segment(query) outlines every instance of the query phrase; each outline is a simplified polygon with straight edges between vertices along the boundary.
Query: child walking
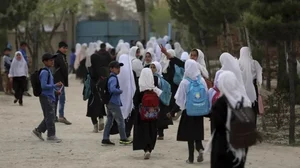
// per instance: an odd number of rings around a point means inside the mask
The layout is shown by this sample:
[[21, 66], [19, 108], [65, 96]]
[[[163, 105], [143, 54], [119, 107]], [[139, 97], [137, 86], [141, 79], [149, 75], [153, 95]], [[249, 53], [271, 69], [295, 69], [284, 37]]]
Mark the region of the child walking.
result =
[[15, 97], [14, 103], [16, 103], [18, 102], [21, 107], [23, 104], [23, 94], [26, 88], [27, 77], [28, 73], [28, 68], [27, 63], [24, 58], [21, 52], [20, 53], [19, 51], [15, 53], [15, 57], [14, 57], [10, 68], [9, 73], [10, 82], [12, 82], [15, 93], [14, 95]]
[[[144, 150], [145, 154], [144, 155], [144, 159], [150, 159], [151, 152], [154, 150], [156, 142], [157, 136], [157, 118], [152, 118], [154, 119], [150, 120], [143, 119], [144, 116], [140, 113], [142, 110], [146, 111], [147, 110], [151, 111], [150, 108], [154, 111], [156, 111], [156, 109], [152, 107], [148, 108], [150, 109], [141, 109], [145, 107], [143, 107], [144, 99], [147, 99], [147, 102], [151, 102], [148, 104], [156, 104], [157, 101], [157, 106], [159, 106], [159, 100], [158, 96], [163, 92], [161, 90], [157, 88], [158, 84], [159, 83], [155, 83], [153, 74], [150, 68], [144, 68], [141, 73], [139, 80], [140, 95], [136, 96], [134, 101], [136, 112], [136, 117], [134, 125], [133, 144], [133, 150]], [[153, 95], [155, 95], [156, 100], [153, 99]]]
[[110, 76], [109, 76], [107, 85], [110, 98], [109, 102], [107, 105], [107, 120], [105, 125], [102, 143], [102, 145], [115, 145], [115, 143], [111, 142], [109, 138], [110, 134], [110, 131], [113, 124], [113, 120], [115, 119], [118, 125], [118, 129], [120, 134], [120, 144], [127, 145], [132, 143], [132, 141], [128, 140], [125, 131], [125, 122], [122, 114], [121, 109], [122, 104], [120, 96], [121, 95], [123, 91], [121, 90], [120, 89], [118, 78], [117, 76], [120, 72], [120, 67], [124, 65], [123, 63], [120, 63], [116, 61], [112, 61], [109, 65], [110, 71]]
[[[203, 152], [204, 148], [202, 142], [204, 138], [204, 132], [203, 115], [199, 114], [192, 115], [191, 113], [199, 112], [204, 114], [204, 113], [208, 112], [209, 105], [208, 101], [207, 88], [205, 80], [200, 76], [200, 72], [198, 68], [198, 63], [191, 59], [190, 59], [185, 62], [185, 69], [184, 78], [181, 82], [175, 95], [176, 103], [183, 111], [178, 129], [177, 137], [177, 141], [187, 141], [188, 143], [189, 155], [188, 159], [185, 163], [192, 164], [194, 161], [194, 152], [195, 146], [198, 154], [197, 162], [203, 162]], [[204, 109], [203, 111], [198, 109], [197, 107], [193, 107], [193, 99], [190, 99], [190, 94], [194, 95], [196, 98], [200, 98], [204, 97], [204, 102], [204, 106], [199, 109]], [[202, 88], [199, 93], [193, 91], [190, 86], [196, 84]], [[202, 100], [199, 104], [203, 104]], [[191, 87], [195, 88], [196, 86]]]
[[47, 141], [50, 142], [56, 143], [60, 143], [62, 140], [56, 137], [55, 120], [55, 102], [56, 98], [55, 97], [55, 92], [60, 95], [60, 92], [55, 90], [57, 87], [61, 87], [63, 83], [59, 82], [55, 84], [54, 83], [54, 79], [51, 71], [50, 68], [54, 66], [54, 58], [57, 56], [56, 55], [49, 54], [47, 53], [43, 55], [42, 60], [45, 66], [40, 72], [39, 74], [39, 78], [41, 86], [41, 93], [39, 97], [40, 102], [43, 113], [44, 118], [38, 127], [33, 130], [33, 134], [41, 140], [44, 141], [44, 139], [41, 134], [47, 132]]

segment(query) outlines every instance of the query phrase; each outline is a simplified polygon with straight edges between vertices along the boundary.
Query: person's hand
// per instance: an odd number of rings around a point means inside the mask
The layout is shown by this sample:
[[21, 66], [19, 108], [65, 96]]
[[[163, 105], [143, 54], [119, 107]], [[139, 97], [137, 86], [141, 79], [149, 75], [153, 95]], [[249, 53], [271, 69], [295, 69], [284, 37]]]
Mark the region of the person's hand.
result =
[[57, 96], [61, 95], [61, 92], [60, 91], [55, 91], [56, 95], [59, 95]]
[[9, 78], [10, 83], [14, 82], [13, 81], [13, 78]]
[[166, 54], [167, 53], [167, 49], [162, 45], [160, 43], [159, 47], [160, 45], [161, 51], [162, 53]]
[[63, 83], [62, 82], [59, 82], [54, 85], [58, 87], [63, 86]]

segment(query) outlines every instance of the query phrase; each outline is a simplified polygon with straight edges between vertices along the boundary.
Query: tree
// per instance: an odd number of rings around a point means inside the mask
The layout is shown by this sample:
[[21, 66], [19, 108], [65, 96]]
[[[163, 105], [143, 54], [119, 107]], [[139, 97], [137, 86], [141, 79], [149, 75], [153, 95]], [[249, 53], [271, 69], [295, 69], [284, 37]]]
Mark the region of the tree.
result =
[[298, 11], [300, 8], [300, 2], [295, 0], [256, 0], [252, 3], [250, 12], [245, 15], [245, 22], [250, 32], [258, 38], [262, 40], [274, 40], [280, 42], [285, 41], [285, 45], [287, 48], [288, 55], [289, 75], [289, 83], [290, 87], [289, 92], [290, 96], [290, 117], [289, 140], [290, 145], [295, 143], [295, 94], [296, 92], [295, 81], [297, 77], [296, 72], [297, 72], [296, 67], [297, 63], [296, 58], [297, 52], [297, 48], [296, 41], [299, 40], [300, 34], [300, 14]]

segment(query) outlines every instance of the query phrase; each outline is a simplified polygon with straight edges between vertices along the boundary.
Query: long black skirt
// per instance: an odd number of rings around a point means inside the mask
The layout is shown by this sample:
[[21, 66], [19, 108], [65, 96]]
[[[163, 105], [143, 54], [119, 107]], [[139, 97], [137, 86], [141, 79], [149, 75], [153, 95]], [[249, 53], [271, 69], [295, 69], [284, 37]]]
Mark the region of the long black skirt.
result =
[[173, 125], [173, 123], [172, 119], [171, 119], [167, 117], [167, 113], [170, 112], [169, 108], [170, 107], [165, 105], [161, 103], [160, 104], [160, 111], [157, 122], [157, 128], [160, 129], [168, 129], [169, 124], [170, 125]]
[[92, 89], [92, 93], [89, 98], [88, 101], [87, 108], [87, 112], [86, 116], [89, 117], [98, 118], [96, 117], [104, 118], [102, 117], [106, 115], [105, 107], [101, 100], [100, 96], [100, 92], [98, 92], [96, 88], [92, 83], [91, 85]]
[[146, 149], [152, 151], [155, 147], [157, 136], [157, 122], [156, 120], [152, 121], [145, 121], [141, 120], [139, 112], [138, 112], [136, 108], [136, 117], [134, 123], [133, 143], [133, 150], [142, 150]]
[[189, 116], [186, 114], [186, 110], [183, 110], [178, 129], [177, 137], [177, 141], [187, 141], [200, 140], [204, 140], [204, 126], [203, 117], [201, 116], [199, 117]]

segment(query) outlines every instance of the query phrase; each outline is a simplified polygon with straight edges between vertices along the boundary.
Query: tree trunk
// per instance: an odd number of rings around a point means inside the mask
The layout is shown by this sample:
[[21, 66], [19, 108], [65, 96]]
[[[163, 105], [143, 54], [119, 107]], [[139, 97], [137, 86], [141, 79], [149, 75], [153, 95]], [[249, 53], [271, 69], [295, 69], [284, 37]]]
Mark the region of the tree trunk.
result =
[[266, 62], [267, 78], [267, 83], [266, 87], [268, 91], [271, 91], [271, 61], [269, 51], [269, 46], [268, 42], [265, 42], [265, 54]]
[[296, 91], [295, 84], [295, 80], [297, 69], [296, 70], [297, 65], [296, 56], [297, 55], [296, 50], [296, 46], [294, 42], [290, 42], [288, 46], [289, 48], [290, 46], [290, 50], [288, 58], [289, 68], [289, 77], [290, 91], [289, 96], [290, 94], [290, 112], [289, 131], [289, 144], [291, 145], [295, 143], [295, 119], [295, 95]]
[[[6, 46], [7, 44], [7, 33], [6, 29], [0, 29], [0, 46]], [[3, 75], [0, 75], [0, 91], [3, 91], [2, 81], [2, 77], [1, 76]], [[2, 65], [2, 59], [0, 59], [0, 69], [3, 67], [1, 67]]]
[[283, 48], [282, 44], [277, 46], [278, 54], [278, 61], [277, 78], [277, 89], [281, 91], [287, 89], [286, 84], [288, 79], [287, 70], [286, 59], [284, 47]]
[[247, 43], [248, 46], [251, 50], [251, 44], [250, 40], [249, 33], [248, 29], [245, 27], [245, 31]]
[[[204, 52], [207, 53], [206, 51], [207, 49], [205, 41], [205, 36], [202, 30], [200, 30], [199, 33], [201, 41], [201, 43], [204, 49]], [[208, 55], [207, 54], [204, 58], [206, 63], [206, 67], [209, 74], [209, 78], [213, 77], [211, 75], [211, 73], [210, 60]]]

